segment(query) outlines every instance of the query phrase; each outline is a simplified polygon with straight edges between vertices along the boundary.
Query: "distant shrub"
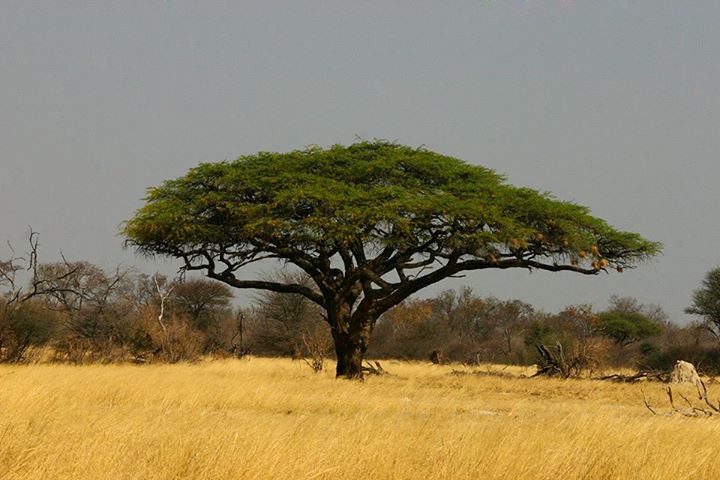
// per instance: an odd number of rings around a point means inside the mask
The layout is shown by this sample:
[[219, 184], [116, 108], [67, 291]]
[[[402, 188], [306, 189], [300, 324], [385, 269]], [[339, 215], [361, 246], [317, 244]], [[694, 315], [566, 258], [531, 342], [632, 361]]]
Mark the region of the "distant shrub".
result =
[[641, 354], [646, 357], [652, 355], [656, 354], [660, 352], [660, 347], [653, 343], [648, 342], [644, 342], [639, 345], [639, 350]]
[[671, 371], [677, 360], [683, 360], [694, 364], [699, 372], [710, 375], [720, 375], [720, 348], [716, 347], [700, 347], [692, 345], [680, 345], [665, 351], [661, 351], [649, 354], [640, 361], [640, 368], [652, 370]]
[[618, 344], [624, 346], [658, 334], [662, 331], [661, 325], [650, 319], [640, 312], [623, 312], [609, 311], [598, 314], [597, 329], [601, 334], [610, 338]]
[[42, 345], [51, 339], [56, 329], [56, 321], [54, 312], [49, 311], [34, 302], [27, 302], [12, 308], [0, 308], [0, 362], [18, 363], [23, 361], [30, 347]]

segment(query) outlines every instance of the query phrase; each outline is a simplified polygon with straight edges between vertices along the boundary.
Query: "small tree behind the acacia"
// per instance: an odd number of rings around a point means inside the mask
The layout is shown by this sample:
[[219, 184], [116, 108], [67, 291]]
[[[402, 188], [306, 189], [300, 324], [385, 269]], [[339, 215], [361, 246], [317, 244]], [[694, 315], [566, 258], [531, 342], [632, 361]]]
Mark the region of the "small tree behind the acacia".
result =
[[648, 318], [640, 312], [626, 312], [608, 311], [599, 314], [597, 323], [598, 331], [603, 335], [611, 339], [619, 346], [626, 346], [657, 334], [661, 333], [662, 327], [659, 323], [655, 322]]
[[[470, 270], [521, 268], [592, 275], [612, 268], [621, 271], [658, 252], [660, 246], [634, 233], [615, 230], [602, 220], [590, 215], [587, 208], [530, 189], [512, 187], [493, 171], [424, 149], [378, 141], [326, 148], [315, 147], [283, 154], [263, 152], [228, 162], [202, 164], [181, 177], [149, 190], [145, 204], [122, 229], [128, 244], [147, 254], [161, 254], [181, 259], [184, 270], [198, 270], [230, 286], [302, 295], [322, 308], [334, 340], [338, 376], [360, 377], [362, 362], [373, 328], [380, 315], [420, 290], [453, 275]], [[304, 272], [314, 281], [312, 286], [291, 282], [242, 279], [240, 272], [249, 264], [275, 258]]]
[[[286, 294], [269, 291], [263, 291], [256, 297], [254, 302], [252, 327], [248, 333], [251, 352], [260, 352], [267, 355], [277, 355], [292, 356], [297, 358], [309, 355], [309, 350], [316, 351], [318, 346], [326, 345], [327, 327], [318, 322], [322, 312], [318, 305], [299, 294]], [[278, 281], [293, 282], [303, 285], [310, 285], [312, 281], [307, 276], [298, 274], [292, 275], [280, 273], [274, 279]]]
[[37, 277], [48, 290], [43, 297], [50, 308], [63, 314], [63, 321], [65, 328], [72, 337], [88, 340], [97, 349], [104, 343], [123, 342], [130, 336], [133, 328], [132, 321], [132, 304], [126, 297], [132, 285], [132, 272], [126, 269], [118, 268], [112, 271], [106, 271], [99, 267], [84, 261], [76, 262], [64, 262], [43, 264], [38, 267]]

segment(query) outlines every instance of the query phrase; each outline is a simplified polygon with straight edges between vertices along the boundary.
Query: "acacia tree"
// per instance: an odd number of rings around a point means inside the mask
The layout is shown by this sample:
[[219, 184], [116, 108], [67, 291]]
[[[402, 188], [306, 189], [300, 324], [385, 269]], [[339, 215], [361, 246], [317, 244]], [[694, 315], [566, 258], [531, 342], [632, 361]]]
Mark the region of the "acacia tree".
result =
[[[659, 244], [645, 240], [637, 234], [615, 230], [603, 221], [590, 215], [586, 207], [553, 199], [549, 194], [505, 184], [504, 178], [488, 169], [427, 150], [378, 141], [281, 153], [259, 153], [228, 162], [200, 164], [184, 176], [150, 189], [143, 205], [123, 227], [126, 244], [145, 254], [161, 254], [181, 259], [185, 270], [202, 270], [209, 277], [235, 287], [299, 294], [321, 306], [335, 342], [338, 376], [361, 378], [361, 363], [378, 316], [416, 292], [447, 277], [469, 270], [517, 268], [575, 272], [590, 275], [612, 268], [621, 271], [658, 252]], [[237, 274], [245, 266], [268, 259], [277, 259], [299, 268], [313, 279], [313, 287], [297, 283], [242, 279]]]

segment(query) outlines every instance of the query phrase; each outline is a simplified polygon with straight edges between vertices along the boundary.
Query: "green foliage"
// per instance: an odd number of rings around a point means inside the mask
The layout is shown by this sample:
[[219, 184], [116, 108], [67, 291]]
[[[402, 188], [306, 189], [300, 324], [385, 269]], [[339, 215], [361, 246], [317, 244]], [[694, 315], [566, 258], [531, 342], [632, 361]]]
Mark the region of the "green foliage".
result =
[[555, 338], [556, 332], [550, 325], [539, 320], [533, 320], [529, 325], [524, 340], [526, 346], [531, 347], [541, 344], [551, 344], [558, 339]]
[[562, 313], [555, 315], [539, 315], [532, 318], [528, 325], [527, 329], [524, 333], [524, 344], [534, 353], [536, 345], [544, 345], [550, 347], [560, 344], [565, 352], [569, 355], [583, 340], [579, 331], [572, 324]]
[[639, 345], [639, 350], [642, 355], [646, 357], [652, 355], [657, 355], [660, 351], [660, 347], [653, 343], [648, 342], [644, 342]]
[[177, 256], [200, 249], [233, 247], [238, 251], [264, 244], [281, 245], [307, 252], [323, 251], [357, 239], [368, 247], [406, 249], [426, 242], [433, 233], [441, 237], [443, 249], [487, 259], [497, 259], [504, 253], [532, 251], [574, 264], [582, 264], [597, 270], [608, 267], [622, 268], [658, 252], [659, 244], [645, 240], [635, 233], [617, 231], [601, 220], [590, 215], [587, 208], [568, 202], [557, 201], [548, 194], [509, 185], [493, 171], [423, 149], [376, 141], [326, 148], [315, 147], [288, 153], [260, 153], [228, 162], [201, 164], [179, 179], [164, 182], [160, 187], [150, 189], [144, 206], [124, 225], [123, 232], [129, 243], [145, 253]]
[[686, 313], [704, 316], [707, 325], [718, 339], [720, 336], [720, 268], [715, 268], [707, 273], [702, 282], [701, 287], [693, 292], [693, 302], [691, 306], [686, 309]]
[[706, 345], [684, 344], [674, 345], [668, 349], [655, 352], [643, 357], [639, 365], [640, 369], [662, 371], [670, 372], [673, 368], [678, 360], [683, 360], [696, 365], [698, 370], [701, 375], [711, 375], [716, 376], [720, 374], [720, 349], [716, 344], [712, 346]]
[[649, 319], [640, 312], [627, 312], [609, 311], [598, 314], [597, 326], [598, 330], [601, 334], [610, 338], [619, 345], [627, 345], [657, 334], [661, 333], [662, 329], [661, 325]]

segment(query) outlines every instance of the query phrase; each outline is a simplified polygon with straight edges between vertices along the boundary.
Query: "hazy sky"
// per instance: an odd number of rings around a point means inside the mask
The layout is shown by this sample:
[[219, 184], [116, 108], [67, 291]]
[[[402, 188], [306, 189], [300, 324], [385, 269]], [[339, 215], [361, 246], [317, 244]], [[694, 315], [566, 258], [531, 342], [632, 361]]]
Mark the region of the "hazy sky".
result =
[[149, 262], [123, 250], [117, 227], [139, 207], [146, 187], [180, 175], [201, 161], [217, 161], [263, 150], [285, 151], [315, 144], [352, 143], [356, 137], [381, 138], [430, 149], [495, 169], [515, 184], [554, 192], [558, 198], [584, 204], [614, 225], [665, 243], [663, 257], [626, 273], [588, 277], [571, 274], [484, 271], [441, 283], [423, 293], [430, 294], [467, 283], [483, 294], [519, 298], [552, 312], [567, 304], [591, 302], [602, 309], [611, 294], [637, 297], [641, 302], [661, 304], [676, 322], [691, 319], [682, 312], [706, 271], [720, 264], [720, 188], [720, 3], [716, 1], [529, 0], [419, 1], [224, 1], [0, 1], [0, 238], [22, 247], [28, 224], [41, 233], [41, 260], [56, 260], [61, 249], [69, 259], [83, 259], [107, 267], [121, 262], [148, 271], [171, 271], [180, 264], [166, 261]]

